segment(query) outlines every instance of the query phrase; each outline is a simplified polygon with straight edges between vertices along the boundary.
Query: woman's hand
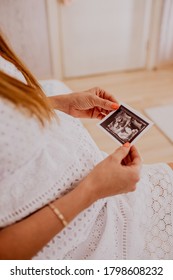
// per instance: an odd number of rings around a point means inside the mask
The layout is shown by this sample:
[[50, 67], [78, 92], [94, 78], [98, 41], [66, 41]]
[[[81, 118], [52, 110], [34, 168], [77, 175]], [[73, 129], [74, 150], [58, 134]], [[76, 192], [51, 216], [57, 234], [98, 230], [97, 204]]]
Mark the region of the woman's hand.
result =
[[95, 167], [91, 173], [84, 179], [84, 185], [89, 188], [89, 192], [93, 195], [93, 199], [94, 201], [101, 198], [134, 191], [136, 189], [136, 185], [140, 178], [141, 160], [140, 156], [137, 150], [134, 146], [130, 147], [127, 143], [125, 145], [117, 149], [114, 153], [109, 156]]
[[74, 93], [65, 95], [55, 96], [49, 98], [54, 108], [62, 111], [73, 116], [73, 117], [82, 118], [94, 118], [101, 119], [106, 115], [119, 107], [117, 100], [110, 94], [107, 92], [97, 87], [89, 90], [83, 91], [85, 92]]
[[[101, 198], [118, 194], [134, 191], [139, 178], [141, 163], [140, 157], [135, 147], [133, 145], [131, 148], [125, 145], [117, 150], [96, 166], [86, 178], [75, 188], [67, 194], [53, 202], [54, 206], [57, 207], [64, 216], [67, 222], [69, 222], [77, 216], [81, 212], [88, 207], [94, 202]], [[49, 207], [45, 206], [44, 207], [33, 213], [24, 219], [9, 226], [3, 229], [0, 229], [0, 259], [30, 259], [44, 247], [55, 235], [61, 231], [63, 227], [60, 218], [59, 220]]]

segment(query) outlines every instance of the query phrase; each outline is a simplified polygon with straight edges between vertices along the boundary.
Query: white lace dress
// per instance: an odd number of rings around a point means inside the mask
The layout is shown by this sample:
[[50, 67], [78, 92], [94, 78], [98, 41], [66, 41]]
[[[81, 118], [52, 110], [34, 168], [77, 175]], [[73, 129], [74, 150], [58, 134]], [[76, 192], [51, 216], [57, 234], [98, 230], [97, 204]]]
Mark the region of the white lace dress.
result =
[[[18, 110], [11, 102], [1, 98], [0, 103], [0, 227], [4, 227], [20, 220], [76, 186], [84, 176], [90, 172], [96, 164], [102, 160], [104, 156], [79, 121], [58, 111], [60, 123], [53, 122], [43, 130], [34, 117], [30, 117]], [[141, 179], [135, 192], [124, 195], [120, 195], [98, 201], [81, 213], [63, 230], [52, 239], [33, 259], [173, 259], [173, 231], [172, 227], [173, 221], [172, 211], [173, 185], [173, 173], [167, 164], [159, 164], [143, 166]], [[47, 94], [55, 94], [70, 91], [65, 85], [56, 81], [45, 81], [42, 86]], [[22, 75], [11, 64], [0, 57], [0, 69], [22, 80]]]

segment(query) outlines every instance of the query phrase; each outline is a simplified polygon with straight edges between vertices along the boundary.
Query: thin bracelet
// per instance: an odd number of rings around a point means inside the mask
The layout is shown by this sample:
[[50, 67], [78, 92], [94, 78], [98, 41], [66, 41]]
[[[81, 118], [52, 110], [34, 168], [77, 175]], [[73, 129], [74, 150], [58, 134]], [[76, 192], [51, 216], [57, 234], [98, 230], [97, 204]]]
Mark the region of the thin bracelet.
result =
[[53, 203], [49, 203], [48, 205], [50, 208], [59, 219], [62, 223], [64, 226], [65, 228], [68, 224], [68, 223], [61, 212], [59, 210], [57, 207], [55, 207]]

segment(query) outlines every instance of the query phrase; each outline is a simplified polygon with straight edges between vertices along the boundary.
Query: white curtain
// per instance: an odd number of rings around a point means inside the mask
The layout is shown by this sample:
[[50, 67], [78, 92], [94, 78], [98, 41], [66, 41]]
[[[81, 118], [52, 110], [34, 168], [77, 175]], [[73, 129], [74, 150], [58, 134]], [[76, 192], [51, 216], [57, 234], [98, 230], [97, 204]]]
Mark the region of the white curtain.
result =
[[159, 46], [158, 61], [158, 66], [169, 64], [172, 64], [173, 62], [173, 0], [164, 0], [163, 3], [163, 9], [162, 20], [161, 29]]

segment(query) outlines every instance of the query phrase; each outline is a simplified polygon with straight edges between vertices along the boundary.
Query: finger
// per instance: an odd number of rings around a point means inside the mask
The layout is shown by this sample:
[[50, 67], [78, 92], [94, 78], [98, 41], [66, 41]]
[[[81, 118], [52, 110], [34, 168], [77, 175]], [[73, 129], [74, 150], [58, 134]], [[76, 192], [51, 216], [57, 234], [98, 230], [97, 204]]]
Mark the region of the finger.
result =
[[102, 110], [101, 112], [100, 108], [96, 107], [93, 109], [92, 110], [91, 118], [103, 119], [107, 114], [106, 113], [103, 113], [105, 112], [107, 111], [105, 109], [104, 111], [104, 112]]
[[124, 145], [120, 147], [112, 154], [114, 158], [115, 157], [117, 161], [118, 159], [119, 164], [120, 163], [124, 160], [122, 159], [125, 159], [129, 153], [130, 149], [130, 145], [129, 143], [126, 145]]
[[118, 103], [117, 99], [111, 94], [108, 92], [102, 89], [98, 88], [97, 87], [96, 92], [97, 96], [102, 97], [100, 98], [106, 99], [115, 103]]
[[101, 112], [99, 108], [96, 107], [91, 110], [92, 112], [91, 118], [98, 118], [99, 115], [100, 117], [101, 113]]
[[110, 113], [106, 113], [100, 112], [96, 117], [97, 119], [101, 119], [101, 120], [105, 118], [105, 116], [106, 116]]
[[108, 115], [108, 114], [112, 112], [112, 110], [109, 110], [101, 109], [101, 112], [100, 112], [103, 116], [104, 117]]
[[141, 156], [140, 155], [135, 146], [132, 146], [130, 150], [131, 161], [133, 165], [140, 166], [141, 166], [142, 162]]
[[95, 103], [94, 105], [103, 109], [108, 110], [116, 110], [120, 107], [119, 106], [118, 104], [113, 102], [106, 99], [101, 98], [97, 96], [95, 96], [94, 103]]
[[122, 164], [127, 166], [131, 164], [131, 160], [130, 151], [129, 154], [124, 158], [122, 163], [124, 163]]
[[108, 110], [102, 109], [101, 110], [101, 114], [105, 115], [105, 117], [108, 113]]
[[105, 116], [106, 115], [99, 114], [97, 117], [97, 119], [102, 120]]
[[107, 110], [100, 108], [100, 113], [104, 115], [106, 115], [106, 112]]

